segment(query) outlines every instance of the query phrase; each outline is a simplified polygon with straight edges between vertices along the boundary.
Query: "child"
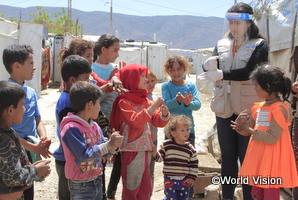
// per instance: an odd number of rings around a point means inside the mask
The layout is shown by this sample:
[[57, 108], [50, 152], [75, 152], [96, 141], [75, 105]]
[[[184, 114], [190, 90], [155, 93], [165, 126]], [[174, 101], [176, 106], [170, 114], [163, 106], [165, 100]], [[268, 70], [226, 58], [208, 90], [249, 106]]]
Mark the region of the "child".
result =
[[1, 148], [0, 157], [0, 164], [1, 168], [0, 173], [0, 199], [5, 200], [16, 200], [21, 198], [24, 190], [32, 186], [36, 175], [40, 178], [43, 179], [50, 174], [49, 160], [38, 161], [31, 165], [24, 149], [20, 142], [17, 134], [12, 127], [12, 124], [21, 124], [23, 115], [25, 111], [24, 101], [26, 94], [23, 88], [18, 84], [6, 81], [0, 81], [0, 150]]
[[[293, 151], [289, 132], [290, 118], [288, 107], [283, 101], [287, 101], [291, 91], [291, 81], [279, 68], [268, 65], [263, 65], [255, 69], [250, 76], [251, 79], [255, 85], [255, 90], [259, 98], [265, 99], [265, 102], [256, 103], [252, 109], [252, 115], [250, 118], [246, 111], [241, 112], [234, 123], [232, 120], [232, 128], [242, 135], [251, 135], [250, 141], [246, 153], [240, 172], [240, 177], [248, 178], [248, 184], [252, 186], [252, 197], [255, 199], [270, 199], [272, 200], [279, 199], [279, 188], [283, 187], [290, 188], [298, 186], [298, 179]], [[282, 101], [279, 95], [282, 95]]]
[[[118, 70], [117, 65], [113, 64], [119, 55], [120, 45], [120, 40], [116, 37], [114, 35], [108, 34], [102, 34], [95, 44], [95, 46], [93, 50], [94, 52], [94, 61], [95, 61], [92, 65], [92, 69], [95, 74], [96, 74], [102, 79], [106, 81], [111, 79]], [[103, 95], [101, 98], [101, 109], [108, 119], [110, 119], [111, 107], [117, 95], [116, 91], [111, 93], [103, 93]]]
[[[35, 69], [33, 59], [33, 51], [30, 45], [9, 45], [3, 52], [3, 62], [7, 71], [10, 75], [8, 81], [17, 83], [23, 87], [26, 93], [26, 96], [24, 102], [25, 110], [21, 124], [16, 124], [12, 125], [13, 129], [16, 131], [19, 136], [26, 140], [30, 138], [36, 138], [40, 137], [41, 142], [44, 147], [48, 151], [51, 141], [46, 134], [46, 130], [43, 124], [37, 103], [37, 97], [35, 92], [32, 88], [27, 86], [24, 84], [25, 80], [32, 80], [34, 73]], [[34, 190], [32, 186], [30, 189], [24, 192], [24, 196], [26, 200], [33, 199], [34, 195]], [[31, 163], [33, 160], [31, 156], [31, 153], [27, 151], [28, 157]], [[28, 143], [23, 143], [21, 138], [21, 141], [25, 148], [28, 149]], [[52, 153], [49, 152], [48, 155]]]
[[187, 116], [183, 115], [179, 115], [175, 116], [172, 116], [169, 122], [165, 128], [166, 135], [169, 139], [163, 142], [160, 149], [157, 154], [156, 149], [153, 150], [153, 156], [157, 162], [164, 162], [163, 172], [164, 176], [165, 192], [166, 197], [165, 200], [175, 199], [184, 200], [188, 199], [190, 186], [193, 186], [197, 176], [198, 170], [198, 162], [197, 155], [196, 151], [193, 146], [189, 141], [187, 141], [190, 134], [191, 120]]
[[69, 189], [70, 191], [71, 199], [102, 199], [102, 184], [101, 175], [102, 171], [101, 162], [101, 157], [105, 155], [106, 156], [112, 155], [115, 151], [121, 145], [123, 137], [116, 132], [111, 135], [110, 139], [107, 143], [99, 126], [92, 119], [97, 118], [100, 108], [99, 102], [100, 100], [101, 92], [100, 88], [92, 83], [79, 81], [71, 87], [69, 95], [71, 106], [74, 113], [68, 113], [68, 116], [63, 118], [60, 126], [62, 143], [64, 152], [66, 158], [65, 171], [65, 175], [68, 180]]
[[60, 124], [63, 118], [68, 115], [66, 114], [73, 111], [70, 104], [69, 95], [69, 91], [73, 84], [79, 81], [84, 81], [89, 82], [90, 74], [92, 70], [90, 65], [86, 59], [78, 55], [68, 55], [63, 62], [62, 66], [61, 71], [62, 78], [65, 84], [65, 90], [61, 94], [57, 102], [55, 112], [57, 124], [56, 132], [60, 142], [59, 147], [54, 151], [53, 155], [55, 159], [56, 169], [58, 176], [58, 193], [59, 199], [68, 200], [70, 199], [70, 193], [68, 189], [68, 182], [65, 176], [65, 158], [63, 150], [61, 141], [60, 128]]
[[156, 99], [156, 96], [153, 95], [153, 90], [154, 90], [157, 83], [157, 78], [155, 74], [150, 70], [148, 70], [148, 75], [147, 79], [148, 79], [146, 86], [147, 86], [148, 94], [148, 99], [153, 101], [154, 100]]
[[[152, 101], [153, 102], [156, 98], [157, 97], [153, 95], [153, 90], [154, 90], [157, 83], [157, 78], [155, 74], [150, 70], [148, 70], [148, 76], [147, 78], [148, 80], [146, 85], [148, 93], [148, 99]], [[156, 147], [157, 143], [157, 127], [151, 124], [150, 126], [151, 130], [151, 132], [153, 135], [154, 136], [153, 143]], [[150, 171], [152, 182], [152, 188], [154, 188], [154, 172], [155, 162], [153, 159], [150, 164]]]
[[[110, 80], [115, 74], [118, 70], [117, 65], [113, 64], [119, 55], [120, 45], [120, 40], [112, 34], [102, 34], [95, 44], [94, 51], [94, 62], [92, 65], [92, 69], [95, 74], [102, 79], [106, 81]], [[106, 195], [109, 200], [114, 200], [117, 188], [121, 175], [119, 170], [121, 169], [120, 157], [120, 153], [116, 153], [118, 154], [114, 156], [115, 160], [111, 174], [107, 192], [105, 195], [105, 176], [103, 173], [103, 192], [104, 196]], [[112, 110], [111, 108], [114, 101], [118, 95], [117, 92], [104, 92], [101, 98], [100, 107], [101, 105], [101, 110], [107, 118], [110, 121], [110, 115]], [[106, 164], [104, 161], [103, 166], [104, 164], [104, 168]]]
[[[195, 148], [195, 128], [194, 130], [195, 125], [192, 113], [192, 111], [199, 110], [201, 106], [201, 103], [199, 98], [199, 94], [197, 88], [195, 84], [189, 81], [184, 80], [185, 75], [191, 70], [191, 66], [188, 63], [186, 59], [181, 56], [175, 55], [177, 56], [172, 56], [168, 58], [164, 66], [164, 69], [171, 78], [171, 80], [162, 84], [161, 91], [162, 89], [162, 96], [164, 100], [166, 105], [169, 109], [170, 113], [174, 115], [179, 115], [183, 114], [190, 118], [192, 123], [190, 131], [190, 135], [188, 139]], [[189, 197], [193, 197], [193, 186], [190, 190]]]
[[[93, 61], [93, 50], [94, 46], [93, 42], [89, 41], [79, 38], [75, 38], [70, 42], [69, 47], [65, 47], [59, 52], [60, 62], [60, 68], [62, 68], [62, 64], [63, 62], [68, 56], [73, 55], [79, 55], [83, 57], [92, 65]], [[106, 81], [98, 77], [96, 73], [92, 72], [90, 77], [94, 83], [95, 83], [100, 87], [104, 85], [109, 83], [110, 87], [113, 87], [115, 91], [119, 92], [121, 92], [119, 93], [127, 91], [122, 87], [122, 82], [116, 77], [118, 76], [114, 76], [110, 79]], [[107, 88], [107, 92], [111, 92], [114, 90], [112, 89]]]
[[191, 66], [188, 63], [183, 57], [179, 56], [170, 56], [167, 60], [164, 66], [164, 69], [171, 78], [171, 80], [162, 84], [162, 96], [164, 100], [166, 105], [169, 109], [170, 113], [174, 115], [178, 115], [183, 114], [190, 118], [192, 123], [191, 125], [190, 134], [189, 140], [192, 145], [195, 146], [195, 131], [194, 127], [195, 127], [192, 111], [200, 109], [201, 105], [198, 92], [196, 85], [189, 81], [184, 80], [184, 76], [191, 70]]
[[138, 64], [130, 64], [119, 70], [120, 80], [123, 80], [123, 86], [129, 91], [117, 97], [113, 105], [111, 116], [110, 127], [120, 131], [120, 132], [124, 137], [124, 141], [121, 147], [121, 160], [122, 166], [121, 170], [123, 187], [122, 199], [136, 200], [139, 199], [146, 200], [150, 199], [152, 191], [152, 186], [150, 174], [149, 163], [152, 158], [150, 152], [153, 147], [153, 137], [150, 128], [150, 123], [157, 127], [162, 127], [166, 125], [169, 119], [170, 115], [167, 108], [164, 104], [163, 99], [160, 97], [150, 105], [151, 101], [147, 98], [148, 94], [146, 89], [147, 75], [148, 68]]
[[[93, 60], [93, 49], [94, 45], [93, 42], [85, 40], [80, 38], [76, 38], [71, 41], [68, 48], [63, 48], [59, 53], [62, 69], [62, 63], [68, 56], [73, 55], [78, 55], [84, 57], [92, 66]], [[61, 199], [70, 199], [69, 195], [69, 191], [65, 189], [67, 186], [67, 180], [65, 179], [64, 170], [65, 161], [62, 147], [60, 142], [59, 148], [54, 152], [54, 156], [56, 159], [56, 169], [59, 176], [58, 194]], [[67, 115], [67, 112], [71, 111], [69, 99], [68, 94], [70, 88], [73, 83], [67, 85], [68, 79], [65, 84], [65, 90], [61, 95], [62, 99], [58, 103], [63, 107], [58, 107], [58, 111], [56, 108], [56, 117], [59, 113], [59, 120], [57, 117], [57, 134], [60, 139], [60, 131], [59, 126], [61, 121], [63, 117]], [[100, 78], [93, 72], [91, 72], [90, 79], [104, 91], [113, 92], [112, 87], [121, 91], [125, 91], [122, 86], [122, 82], [115, 76], [109, 81], [105, 81]], [[97, 119], [95, 120], [101, 128], [105, 136], [109, 136], [112, 132], [109, 127], [109, 121], [104, 115], [100, 110], [100, 112]], [[67, 75], [66, 79], [70, 78], [70, 75], [76, 78], [81, 74], [77, 73], [80, 71], [72, 70], [72, 62], [66, 62], [69, 64], [65, 68], [64, 74], [68, 73], [69, 70], [73, 73]], [[90, 66], [82, 65], [84, 66], [89, 70]], [[80, 66], [75, 64], [75, 66], [80, 67]], [[119, 87], [116, 85], [119, 84]], [[64, 92], [66, 92], [66, 96]]]

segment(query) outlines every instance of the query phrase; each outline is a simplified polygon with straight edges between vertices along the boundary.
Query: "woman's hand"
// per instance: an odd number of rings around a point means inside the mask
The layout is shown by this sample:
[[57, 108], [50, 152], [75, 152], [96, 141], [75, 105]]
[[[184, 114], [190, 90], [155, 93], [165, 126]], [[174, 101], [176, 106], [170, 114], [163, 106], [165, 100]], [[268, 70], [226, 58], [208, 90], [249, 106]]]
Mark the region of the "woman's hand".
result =
[[213, 56], [209, 58], [204, 62], [203, 66], [204, 70], [209, 71], [216, 70], [218, 65], [218, 61], [217, 61], [219, 58], [219, 56]]

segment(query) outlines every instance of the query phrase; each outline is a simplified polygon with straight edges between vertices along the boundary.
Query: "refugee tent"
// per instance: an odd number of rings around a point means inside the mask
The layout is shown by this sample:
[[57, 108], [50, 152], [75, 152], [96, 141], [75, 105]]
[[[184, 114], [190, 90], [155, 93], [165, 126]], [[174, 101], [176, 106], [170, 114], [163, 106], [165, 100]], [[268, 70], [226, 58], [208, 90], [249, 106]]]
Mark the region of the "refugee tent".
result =
[[[36, 69], [34, 73], [33, 80], [29, 81], [26, 81], [26, 85], [32, 87], [36, 92], [38, 97], [40, 97], [41, 92], [41, 59], [42, 45], [43, 29], [43, 25], [39, 24], [36, 24], [20, 22], [19, 29], [17, 24], [4, 19], [0, 18], [0, 46], [1, 58], [4, 49], [9, 45], [16, 44], [26, 44], [30, 45], [33, 49], [34, 53], [34, 62]], [[1, 59], [0, 66], [0, 80], [6, 80], [10, 77], [6, 70]]]
[[282, 0], [274, 3], [270, 6], [272, 12], [268, 13], [263, 13], [261, 20], [257, 23], [261, 33], [267, 40], [269, 44], [270, 53], [269, 58], [270, 64], [277, 66], [284, 70], [287, 76], [295, 80], [295, 67], [298, 68], [298, 62], [294, 59], [298, 60], [297, 45], [298, 47], [298, 41], [297, 20], [296, 22], [298, 0], [292, 0], [288, 1], [286, 0]]

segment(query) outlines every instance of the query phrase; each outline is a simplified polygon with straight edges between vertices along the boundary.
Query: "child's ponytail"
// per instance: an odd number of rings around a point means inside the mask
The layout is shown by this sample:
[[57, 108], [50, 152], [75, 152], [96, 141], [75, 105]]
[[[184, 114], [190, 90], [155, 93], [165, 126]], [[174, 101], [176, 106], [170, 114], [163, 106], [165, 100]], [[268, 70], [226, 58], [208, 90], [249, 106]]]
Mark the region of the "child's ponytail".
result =
[[283, 78], [282, 76], [284, 83], [285, 84], [282, 84], [284, 87], [281, 92], [283, 101], [288, 101], [289, 103], [289, 100], [288, 99], [291, 93], [292, 89], [292, 82], [290, 78], [285, 75], [283, 75]]

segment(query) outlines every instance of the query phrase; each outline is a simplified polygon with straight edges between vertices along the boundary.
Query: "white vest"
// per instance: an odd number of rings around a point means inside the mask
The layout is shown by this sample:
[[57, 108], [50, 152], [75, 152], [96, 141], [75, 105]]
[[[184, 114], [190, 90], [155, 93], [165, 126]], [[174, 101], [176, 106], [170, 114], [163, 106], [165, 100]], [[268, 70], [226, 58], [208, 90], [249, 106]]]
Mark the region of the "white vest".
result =
[[[251, 109], [254, 103], [262, 101], [258, 97], [254, 89], [254, 86], [251, 80], [243, 81], [219, 80], [214, 83], [213, 96], [211, 104], [211, 108], [213, 112], [215, 112], [216, 116], [223, 118], [228, 118], [234, 113], [238, 115], [241, 112], [246, 109], [250, 115], [251, 113]], [[234, 40], [228, 38], [224, 38], [226, 39], [219, 40], [217, 45], [218, 49], [219, 61], [219, 69], [224, 70], [240, 69], [245, 67], [251, 56], [256, 47], [264, 40], [260, 38], [250, 40], [246, 40], [241, 46], [236, 54], [234, 60], [232, 55], [233, 45]]]

